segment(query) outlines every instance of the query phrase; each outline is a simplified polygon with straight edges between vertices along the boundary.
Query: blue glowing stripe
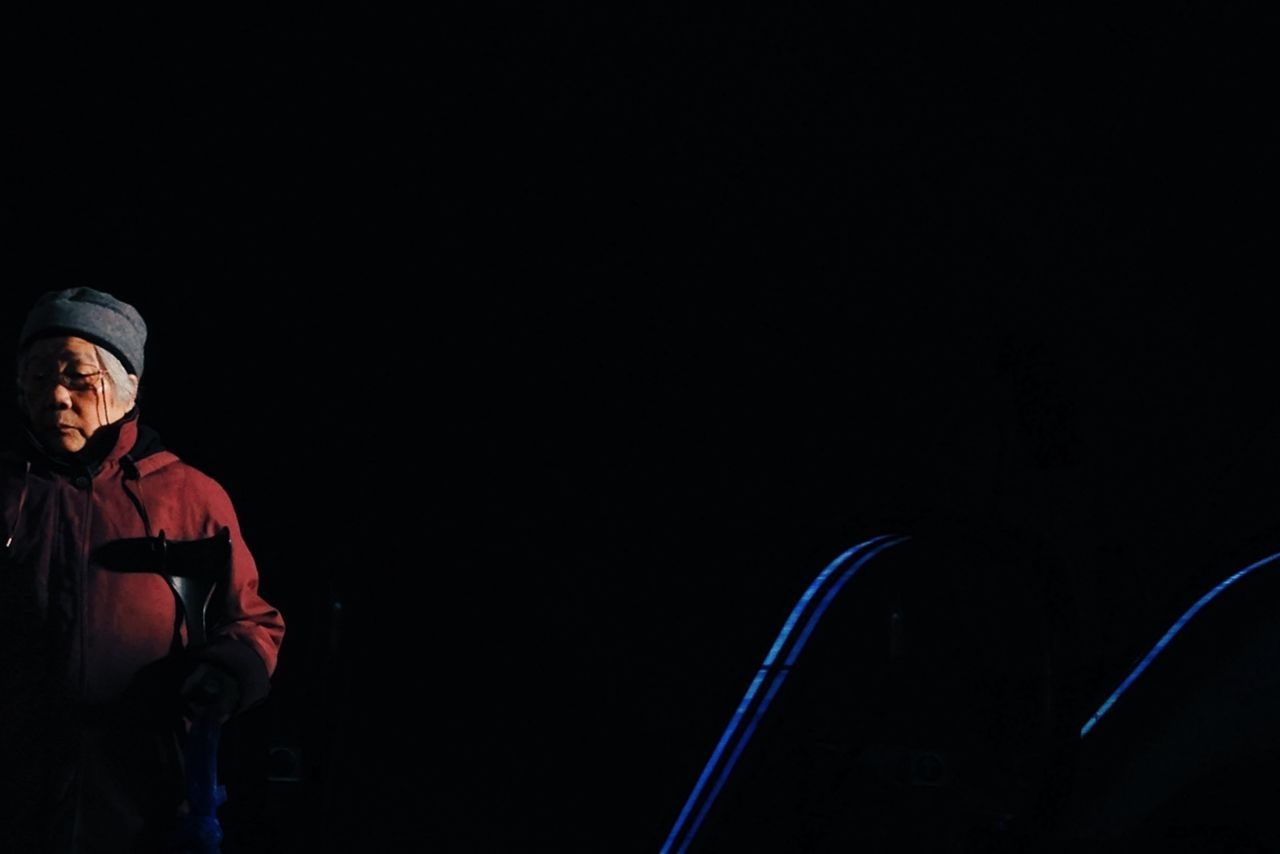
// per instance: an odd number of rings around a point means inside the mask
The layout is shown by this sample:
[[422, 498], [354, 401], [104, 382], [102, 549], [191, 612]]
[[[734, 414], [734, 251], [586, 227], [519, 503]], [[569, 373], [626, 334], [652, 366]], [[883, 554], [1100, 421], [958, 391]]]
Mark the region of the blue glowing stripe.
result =
[[750, 740], [761, 718], [773, 699], [789, 671], [784, 669], [777, 673], [766, 695], [757, 708], [742, 736], [718, 777], [714, 787], [705, 801], [677, 854], [683, 854], [696, 836], [706, 816], [732, 771], [745, 746]]
[[760, 685], [767, 676], [769, 668], [786, 642], [805, 607], [817, 591], [842, 563], [866, 546], [884, 538], [878, 537], [855, 546], [838, 557], [822, 571], [801, 597], [782, 629], [767, 657], [762, 668], [754, 679], [729, 724], [725, 730], [680, 814], [666, 842], [661, 850], [665, 854], [670, 850], [708, 781], [718, 765], [720, 759], [755, 697]]
[[751, 704], [760, 685], [767, 676], [767, 669], [762, 668], [755, 677], [729, 724], [722, 735], [713, 753], [685, 804], [666, 842], [661, 850], [662, 854], [667, 854], [689, 815], [709, 777], [717, 765], [720, 757], [736, 731], [738, 726]]
[[[661, 850], [662, 854], [669, 854], [683, 831], [684, 825], [738, 730], [739, 726], [751, 707], [762, 684], [790, 638], [795, 627], [814, 598], [831, 577], [846, 563], [868, 547], [877, 546], [842, 575], [836, 587], [842, 587], [857, 569], [873, 556], [889, 546], [902, 541], [904, 536], [887, 543], [889, 536], [883, 535], [858, 544], [837, 557], [819, 574], [802, 595], [786, 621], [759, 671], [753, 680], [693, 789]], [[788, 672], [784, 669], [778, 672], [764, 697], [756, 708], [731, 754], [678, 851], [683, 852], [689, 845], [743, 750]], [[822, 601], [815, 616], [811, 616], [796, 646], [802, 647], [820, 616], [835, 596], [829, 591]], [[798, 647], [793, 647], [787, 661], [788, 668], [798, 655]]]
[[785, 663], [787, 667], [793, 666], [799, 654], [819, 621], [837, 594], [863, 565], [884, 550], [905, 540], [907, 537], [899, 537], [880, 544], [858, 559], [830, 588], [819, 605], [811, 615], [805, 627], [793, 647]]
[[767, 676], [769, 669], [790, 636], [804, 609], [827, 579], [847, 560], [864, 548], [886, 538], [881, 536], [856, 545], [838, 557], [820, 573], [803, 594], [782, 628], [761, 669], [749, 687], [732, 719], [724, 732], [690, 795], [661, 851], [665, 854], [670, 851], [673, 844], [711, 776], [714, 772], [725, 749], [736, 733], [737, 728], [753, 701], [760, 685]]
[[1226, 588], [1245, 575], [1279, 558], [1279, 552], [1252, 564], [1230, 576], [1214, 587], [1181, 616], [1083, 726], [1079, 737], [1084, 738], [1102, 717], [1107, 713], [1120, 697], [1145, 670], [1155, 658], [1171, 641], [1189, 620]]
[[888, 539], [888, 535], [882, 535], [854, 546], [836, 558], [819, 574], [800, 598], [784, 625], [778, 637], [764, 662], [765, 668], [772, 665], [806, 607], [829, 577], [845, 562], [866, 547]]

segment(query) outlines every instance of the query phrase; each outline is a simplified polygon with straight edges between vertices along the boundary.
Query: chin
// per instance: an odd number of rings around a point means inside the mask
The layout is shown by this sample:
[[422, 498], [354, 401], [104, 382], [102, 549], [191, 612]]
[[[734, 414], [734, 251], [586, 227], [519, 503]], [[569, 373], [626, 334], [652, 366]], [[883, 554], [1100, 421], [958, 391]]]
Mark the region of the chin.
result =
[[49, 437], [46, 442], [47, 447], [51, 450], [58, 453], [73, 454], [78, 452], [84, 448], [86, 444], [86, 440], [82, 437], [78, 435], [69, 435], [59, 432]]

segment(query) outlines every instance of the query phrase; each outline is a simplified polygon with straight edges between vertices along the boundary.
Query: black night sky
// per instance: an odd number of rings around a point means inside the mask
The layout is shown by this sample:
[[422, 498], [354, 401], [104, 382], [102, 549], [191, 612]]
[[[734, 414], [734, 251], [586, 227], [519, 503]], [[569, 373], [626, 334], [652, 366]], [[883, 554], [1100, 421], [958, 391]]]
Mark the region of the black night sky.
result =
[[[396, 850], [418, 841], [455, 851], [656, 851], [722, 726], [795, 598], [825, 562], [865, 534], [946, 526], [1027, 537], [1052, 556], [1055, 612], [1070, 614], [1074, 703], [1088, 707], [1191, 596], [1278, 535], [1274, 316], [1255, 295], [1273, 289], [1274, 120], [1253, 22], [1165, 10], [1159, 19], [969, 18], [968, 13], [632, 11], [545, 6], [462, 16], [344, 20], [313, 15], [199, 23], [134, 12], [124, 19], [46, 22], [10, 32], [10, 191], [4, 195], [7, 341], [40, 291], [86, 283], [134, 302], [152, 326], [141, 412], [173, 449], [227, 486], [260, 565], [264, 591], [290, 622], [272, 699], [227, 734], [231, 801], [240, 808], [238, 850]], [[268, 748], [295, 747], [305, 766], [302, 783], [264, 783]]]

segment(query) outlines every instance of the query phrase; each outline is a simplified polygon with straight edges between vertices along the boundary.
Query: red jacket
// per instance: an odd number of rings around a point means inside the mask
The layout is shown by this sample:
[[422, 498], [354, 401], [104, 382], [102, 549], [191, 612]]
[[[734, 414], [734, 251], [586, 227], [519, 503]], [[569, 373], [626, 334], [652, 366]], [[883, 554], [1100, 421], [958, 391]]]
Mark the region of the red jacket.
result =
[[[285, 627], [279, 612], [258, 594], [258, 571], [225, 490], [207, 476], [159, 447], [153, 432], [139, 426], [136, 416], [105, 429], [119, 432], [114, 443], [97, 466], [67, 465], [32, 450], [0, 457], [0, 772], [13, 780], [24, 758], [32, 763], [50, 763], [45, 741], [73, 767], [94, 752], [85, 748], [82, 734], [73, 738], [49, 722], [111, 719], [111, 709], [129, 707], [138, 695], [155, 699], [159, 694], [136, 693], [148, 674], [174, 661], [206, 660], [230, 672], [241, 686], [240, 710], [256, 704], [266, 695]], [[100, 547], [117, 540], [163, 535], [168, 542], [205, 539], [229, 528], [231, 552], [229, 583], [209, 606], [208, 645], [198, 650], [181, 650], [187, 638], [175, 596], [163, 577], [146, 571], [106, 567]], [[116, 716], [129, 719], [130, 732], [137, 733], [136, 710]], [[66, 779], [90, 779], [94, 776], [80, 768]], [[67, 745], [79, 737], [78, 754]], [[66, 818], [65, 804], [54, 811]]]

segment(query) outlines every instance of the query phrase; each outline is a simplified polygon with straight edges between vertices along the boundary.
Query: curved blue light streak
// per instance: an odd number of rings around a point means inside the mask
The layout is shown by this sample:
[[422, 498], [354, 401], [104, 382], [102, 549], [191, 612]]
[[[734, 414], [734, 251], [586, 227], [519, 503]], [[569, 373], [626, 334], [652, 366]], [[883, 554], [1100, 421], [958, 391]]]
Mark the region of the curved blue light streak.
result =
[[856, 545], [836, 558], [819, 574], [802, 595], [782, 628], [761, 669], [752, 682], [725, 730], [686, 802], [661, 852], [667, 854], [711, 775], [717, 766], [725, 748], [732, 739], [740, 723], [750, 706], [760, 685], [768, 674], [768, 670], [788, 638], [805, 607], [825, 581], [842, 564], [863, 548], [884, 538], [883, 536]]
[[889, 535], [882, 535], [854, 546], [837, 557], [819, 574], [802, 595], [784, 625], [763, 664], [764, 668], [771, 666], [803, 612], [818, 590], [837, 568], [861, 549], [888, 539]]
[[756, 675], [721, 737], [697, 782], [690, 796], [687, 800], [673, 828], [661, 850], [661, 854], [667, 854], [699, 796], [708, 779], [716, 766], [726, 746], [732, 738], [739, 724], [746, 713], [760, 685], [769, 673], [763, 667]]
[[[759, 690], [809, 604], [832, 575], [862, 550], [875, 546], [840, 577], [833, 589], [836, 593], [866, 561], [885, 549], [906, 539], [902, 536], [890, 541], [890, 535], [881, 535], [858, 544], [838, 556], [811, 583], [797, 602], [725, 730], [686, 802], [661, 850], [661, 854], [669, 854], [682, 831], [685, 823], [756, 697]], [[678, 850], [677, 854], [685, 851], [693, 839], [764, 713], [779, 689], [796, 657], [835, 595], [829, 591], [809, 620], [787, 659], [785, 666], [775, 676], [765, 696], [759, 703]]]
[[745, 746], [750, 740], [762, 716], [788, 674], [788, 670], [781, 670], [776, 675], [765, 697], [759, 705], [717, 779], [715, 785], [703, 804], [680, 848], [678, 854], [684, 854], [695, 837], [711, 807], [717, 798], [721, 789], [726, 782]]
[[1133, 670], [1081, 728], [1080, 738], [1084, 738], [1100, 719], [1105, 715], [1121, 696], [1180, 631], [1187, 622], [1226, 588], [1245, 575], [1256, 569], [1280, 558], [1280, 551], [1260, 560], [1233, 574], [1218, 584], [1202, 597], [1183, 614], [1153, 647]]
[[880, 544], [857, 560], [828, 591], [819, 605], [811, 615], [805, 627], [793, 647], [784, 665], [789, 667], [794, 664], [798, 656], [818, 622], [836, 596], [843, 587], [864, 564], [884, 550], [905, 540], [908, 537], [899, 537]]

